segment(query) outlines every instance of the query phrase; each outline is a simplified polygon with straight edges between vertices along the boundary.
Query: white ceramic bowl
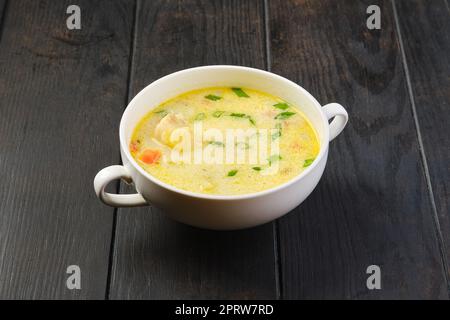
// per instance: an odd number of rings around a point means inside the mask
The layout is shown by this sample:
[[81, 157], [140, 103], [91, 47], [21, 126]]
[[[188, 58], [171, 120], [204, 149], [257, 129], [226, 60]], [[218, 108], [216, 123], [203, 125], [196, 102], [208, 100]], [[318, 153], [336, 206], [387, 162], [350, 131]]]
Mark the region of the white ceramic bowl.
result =
[[[116, 207], [129, 207], [153, 205], [162, 209], [172, 218], [180, 222], [203, 228], [221, 230], [241, 229], [256, 226], [281, 217], [299, 205], [313, 190], [322, 176], [327, 160], [329, 143], [344, 129], [348, 119], [347, 113], [341, 105], [332, 103], [322, 107], [313, 96], [304, 89], [293, 82], [272, 73], [256, 69], [237, 66], [206, 66], [179, 71], [164, 77], [154, 82], [141, 91], [130, 103], [124, 113], [120, 125], [120, 147], [123, 166], [116, 165], [105, 168], [98, 173], [94, 181], [94, 187], [97, 195], [105, 204]], [[245, 87], [259, 90], [277, 96], [301, 109], [315, 127], [320, 139], [320, 152], [313, 164], [295, 178], [277, 187], [256, 193], [233, 196], [209, 195], [185, 191], [163, 182], [152, 176], [139, 166], [130, 154], [128, 146], [134, 129], [141, 118], [161, 103], [179, 94], [195, 89], [220, 86], [229, 87]], [[138, 193], [130, 195], [111, 194], [104, 191], [108, 183], [116, 179], [122, 179], [129, 183], [133, 182]]]

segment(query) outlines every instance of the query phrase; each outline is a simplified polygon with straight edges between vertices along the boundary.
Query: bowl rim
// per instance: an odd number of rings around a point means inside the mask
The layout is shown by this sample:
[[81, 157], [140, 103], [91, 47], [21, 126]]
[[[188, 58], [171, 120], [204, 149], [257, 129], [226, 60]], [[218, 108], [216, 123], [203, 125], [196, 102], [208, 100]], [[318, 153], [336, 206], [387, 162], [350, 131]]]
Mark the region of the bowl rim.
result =
[[[305, 178], [314, 170], [321, 161], [328, 149], [329, 145], [329, 129], [328, 120], [324, 113], [320, 104], [307, 90], [294, 82], [281, 76], [271, 72], [259, 69], [248, 67], [232, 65], [208, 65], [185, 69], [169, 74], [154, 81], [141, 90], [128, 104], [124, 111], [120, 122], [119, 133], [120, 147], [128, 162], [142, 175], [147, 179], [159, 186], [170, 191], [190, 197], [211, 200], [239, 200], [256, 198], [280, 191]], [[314, 106], [318, 109], [324, 124], [324, 143], [321, 143], [319, 154], [311, 165], [305, 170], [293, 178], [279, 185], [266, 190], [238, 195], [219, 195], [199, 193], [186, 190], [176, 187], [164, 182], [153, 176], [143, 169], [134, 159], [128, 149], [125, 137], [125, 120], [130, 112], [130, 108], [135, 102], [146, 91], [161, 82], [169, 80], [181, 74], [198, 70], [212, 71], [217, 70], [224, 70], [222, 69], [242, 70], [255, 73], [269, 77], [274, 77], [288, 85], [292, 86], [299, 90], [309, 99], [313, 102]]]

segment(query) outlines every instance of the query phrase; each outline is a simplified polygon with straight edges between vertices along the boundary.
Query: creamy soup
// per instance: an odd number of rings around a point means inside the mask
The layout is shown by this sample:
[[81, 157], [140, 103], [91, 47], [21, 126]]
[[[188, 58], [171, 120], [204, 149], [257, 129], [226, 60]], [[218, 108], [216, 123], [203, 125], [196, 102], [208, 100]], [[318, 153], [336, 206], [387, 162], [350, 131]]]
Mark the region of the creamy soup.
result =
[[165, 102], [155, 108], [140, 121], [134, 130], [129, 147], [132, 155], [139, 165], [156, 178], [175, 187], [192, 192], [220, 195], [235, 195], [252, 193], [275, 187], [290, 180], [298, 175], [313, 163], [319, 151], [320, 145], [314, 128], [298, 107], [269, 94], [247, 88], [216, 87], [187, 92]]

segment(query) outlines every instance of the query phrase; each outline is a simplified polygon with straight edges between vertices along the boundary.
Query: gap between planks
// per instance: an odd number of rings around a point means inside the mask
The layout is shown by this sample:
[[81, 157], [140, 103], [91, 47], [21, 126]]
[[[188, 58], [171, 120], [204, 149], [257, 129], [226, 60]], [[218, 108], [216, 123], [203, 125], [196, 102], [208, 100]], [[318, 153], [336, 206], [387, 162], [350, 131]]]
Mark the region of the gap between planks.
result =
[[10, 0], [5, 0], [1, 13], [3, 13], [0, 16], [0, 44], [2, 39], [4, 26], [6, 15], [6, 14], [8, 7], [8, 1]]
[[[132, 80], [134, 77], [134, 73], [133, 64], [135, 52], [137, 36], [138, 14], [141, 2], [139, 0], [134, 0], [133, 15], [130, 46], [129, 51], [128, 73], [127, 78], [127, 87], [125, 97], [124, 106], [125, 104], [124, 110], [128, 104], [132, 90]], [[110, 291], [112, 278], [114, 257], [115, 243], [116, 236], [117, 222], [118, 208], [114, 208], [113, 213], [113, 221], [111, 234], [110, 253], [109, 251], [108, 271], [107, 280], [105, 294], [105, 300], [110, 300]], [[121, 185], [121, 181], [119, 180], [116, 185], [116, 194], [120, 193]], [[119, 155], [119, 163], [122, 164], [121, 159], [120, 152]]]
[[[282, 283], [281, 265], [281, 261], [279, 257], [280, 249], [279, 244], [280, 246], [279, 238], [278, 240], [279, 230], [278, 221], [276, 220], [272, 223], [273, 229], [273, 240], [274, 260], [275, 282], [276, 292], [276, 296], [277, 300], [282, 299], [283, 290]], [[264, 12], [263, 12], [265, 35], [264, 39], [265, 43], [266, 68], [270, 73], [271, 69], [271, 53], [270, 30], [269, 5], [268, 0], [263, 0], [264, 6]]]

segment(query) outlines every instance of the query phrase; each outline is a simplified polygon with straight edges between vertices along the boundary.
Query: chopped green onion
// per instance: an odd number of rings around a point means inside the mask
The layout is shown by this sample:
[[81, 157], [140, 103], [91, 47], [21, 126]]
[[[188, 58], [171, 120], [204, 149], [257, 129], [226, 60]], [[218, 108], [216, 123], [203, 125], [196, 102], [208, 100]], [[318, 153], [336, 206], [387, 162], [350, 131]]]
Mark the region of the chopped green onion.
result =
[[196, 114], [195, 121], [200, 121], [205, 119], [206, 118], [206, 114], [204, 113], [199, 113], [197, 116]]
[[208, 144], [218, 146], [224, 146], [224, 143], [219, 141], [209, 141]]
[[285, 110], [289, 108], [289, 105], [286, 103], [278, 103], [274, 105], [272, 105], [276, 108], [283, 110]]
[[275, 119], [282, 120], [289, 118], [297, 113], [293, 112], [283, 112], [279, 114], [275, 117]]
[[275, 129], [278, 129], [277, 132], [273, 133], [272, 136], [271, 135], [273, 141], [279, 138], [280, 136], [281, 138], [282, 132], [282, 125], [281, 123], [278, 123], [275, 125]]
[[282, 136], [281, 130], [276, 131], [278, 132], [273, 133], [271, 137], [273, 141], [277, 139]]
[[236, 175], [238, 171], [239, 170], [232, 170], [228, 172], [227, 176], [231, 177]]
[[250, 147], [249, 143], [245, 142], [237, 142], [235, 145], [239, 147], [240, 145], [241, 147], [241, 148], [246, 150], [250, 149]]
[[280, 155], [273, 155], [271, 156], [266, 160], [269, 162], [269, 165], [272, 165], [272, 163], [283, 159], [282, 158]]
[[238, 97], [249, 98], [249, 96], [240, 88], [232, 88], [232, 90]]
[[253, 167], [252, 169], [256, 171], [260, 171], [263, 169], [260, 167]]
[[216, 111], [213, 113], [213, 117], [218, 118], [219, 118], [226, 112], [224, 111]]
[[312, 159], [306, 159], [304, 162], [304, 166], [303, 164], [304, 169], [306, 167], [308, 167], [314, 162], [315, 158], [310, 158]]
[[165, 110], [159, 110], [161, 111], [157, 111], [153, 113], [158, 114], [162, 116], [163, 117], [167, 115], [169, 113]]
[[228, 116], [239, 118], [245, 118], [249, 120], [249, 121], [252, 125], [256, 125], [256, 123], [254, 119], [249, 115], [242, 113], [232, 113]]
[[243, 118], [247, 117], [247, 115], [243, 113], [231, 113], [230, 116], [233, 117]]
[[210, 94], [210, 95], [205, 96], [205, 98], [210, 100], [215, 101], [222, 99], [223, 98], [215, 95]]

